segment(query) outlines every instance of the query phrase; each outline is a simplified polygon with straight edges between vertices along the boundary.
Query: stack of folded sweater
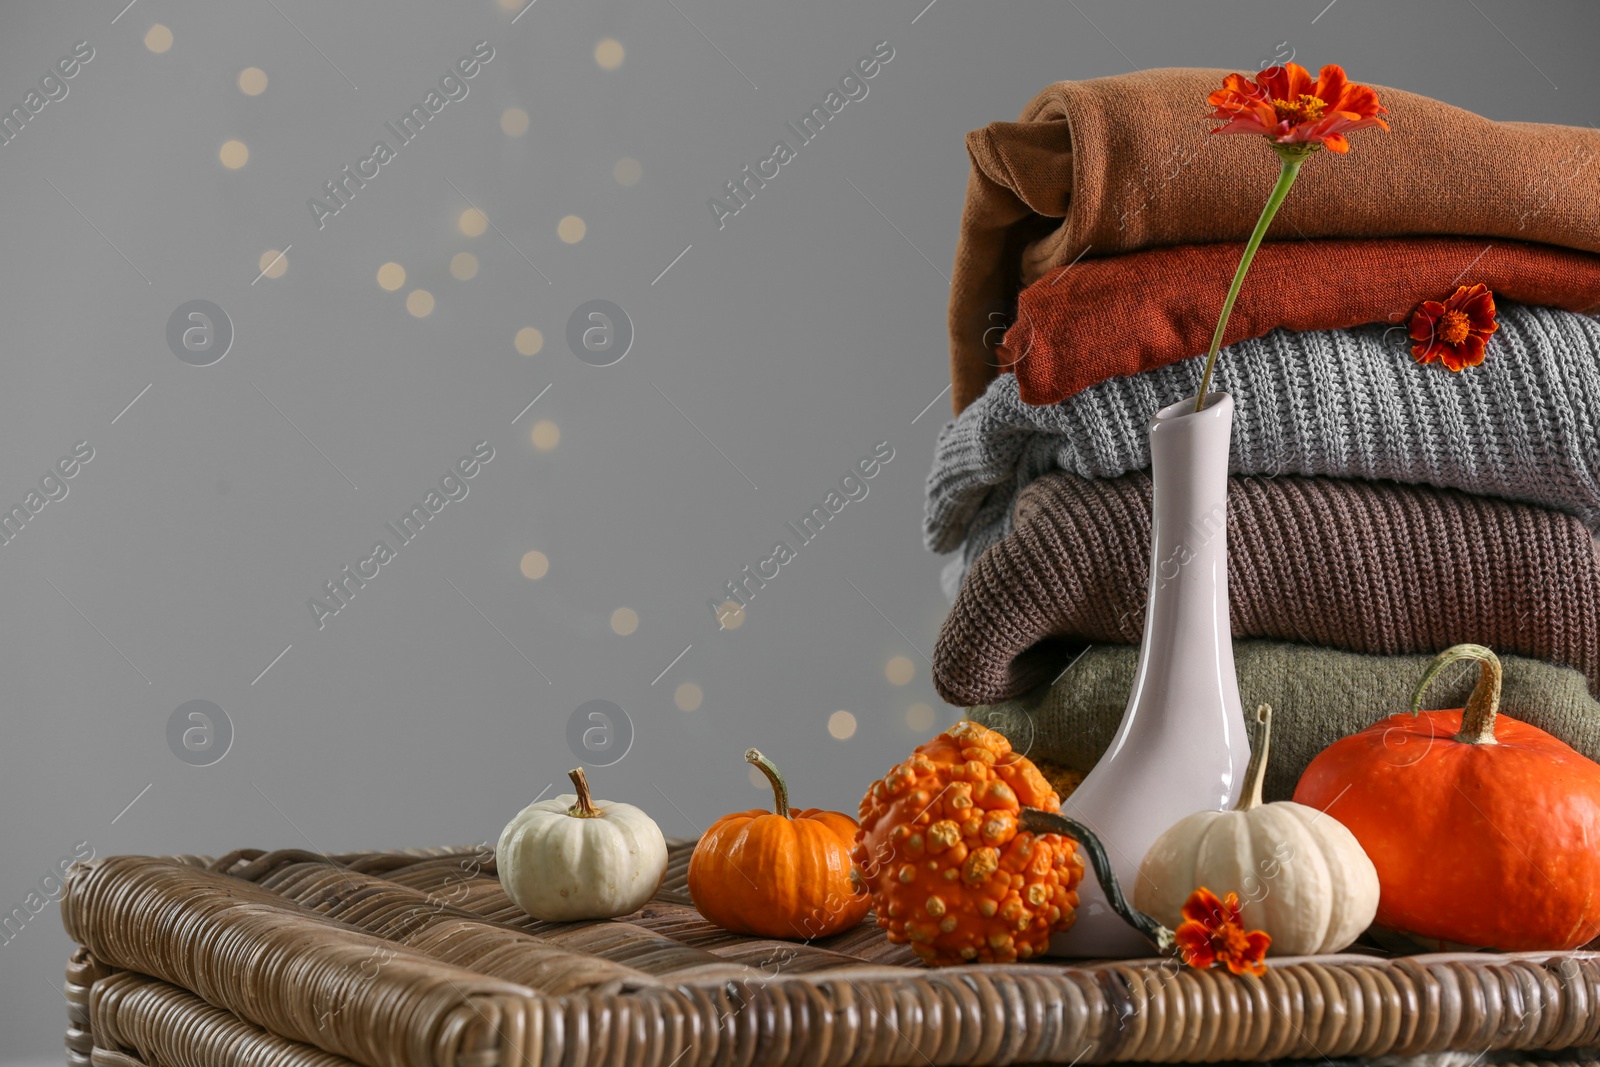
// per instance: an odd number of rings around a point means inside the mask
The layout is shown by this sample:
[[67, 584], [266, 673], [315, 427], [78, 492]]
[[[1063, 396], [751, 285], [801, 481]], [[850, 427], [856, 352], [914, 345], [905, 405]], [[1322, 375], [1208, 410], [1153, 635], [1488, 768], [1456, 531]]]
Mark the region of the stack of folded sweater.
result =
[[[1242, 699], [1274, 704], [1284, 738], [1268, 793], [1285, 798], [1302, 768], [1326, 743], [1404, 707], [1427, 654], [1468, 640], [1495, 648], [1507, 661], [1506, 710], [1600, 757], [1600, 471], [1600, 236], [1600, 130], [1491, 121], [1421, 96], [1379, 87], [1393, 132], [1359, 134], [1348, 156], [1309, 159], [1262, 247], [1231, 317], [1212, 386], [1235, 397], [1228, 521], [1231, 614]], [[939, 638], [933, 669], [940, 694], [1000, 728], [1032, 730], [1036, 755], [1084, 772], [1109, 742], [1127, 695], [1143, 625], [1150, 552], [1149, 422], [1158, 409], [1195, 392], [1226, 287], [1272, 180], [1277, 160], [1255, 137], [1210, 137], [1204, 102], [1225, 71], [1167, 70], [1050, 86], [1015, 123], [997, 123], [968, 137], [973, 162], [950, 302], [955, 420], [942, 431], [928, 489], [925, 540], [935, 552], [960, 551], [946, 575], [955, 604]], [[1480, 282], [1494, 292], [1499, 324], [1483, 364], [1459, 373], [1414, 361], [1406, 323], [1418, 305]], [[1437, 697], [1465, 696], [1467, 669]]]

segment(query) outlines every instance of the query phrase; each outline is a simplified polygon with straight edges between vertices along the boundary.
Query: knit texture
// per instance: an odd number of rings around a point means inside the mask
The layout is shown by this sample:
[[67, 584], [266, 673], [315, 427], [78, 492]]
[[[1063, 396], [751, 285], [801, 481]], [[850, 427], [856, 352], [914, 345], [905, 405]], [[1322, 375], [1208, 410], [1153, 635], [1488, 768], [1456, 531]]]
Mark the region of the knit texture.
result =
[[[1411, 695], [1431, 656], [1372, 656], [1307, 646], [1261, 641], [1235, 641], [1235, 661], [1242, 702], [1247, 709], [1266, 703], [1273, 707], [1272, 748], [1263, 790], [1266, 800], [1287, 800], [1306, 765], [1329, 744], [1410, 706]], [[1018, 750], [1082, 773], [1090, 770], [1108, 748], [1125, 709], [1137, 663], [1137, 649], [1125, 646], [1094, 646], [1053, 685], [1021, 699], [971, 709], [968, 716], [1005, 734]], [[1519, 656], [1505, 655], [1501, 713], [1551, 733], [1591, 759], [1600, 760], [1600, 705], [1586, 690], [1584, 677], [1575, 671]], [[1428, 690], [1424, 708], [1462, 708], [1478, 677], [1477, 666], [1465, 663], [1448, 667]], [[1416, 756], [1396, 747], [1393, 758], [1404, 762]]]
[[[1576, 518], [1546, 509], [1431, 487], [1288, 476], [1230, 478], [1228, 485], [1228, 594], [1234, 637], [1273, 638], [1374, 654], [1427, 653], [1468, 641], [1577, 668], [1600, 695], [1600, 549]], [[1085, 642], [1137, 644], [1143, 636], [1150, 569], [1153, 483], [1144, 472], [1098, 481], [1055, 472], [1030, 484], [1018, 497], [1014, 531], [977, 559], [940, 631], [933, 657], [933, 677], [940, 694], [952, 704], [967, 705], [1014, 697], [1048, 682]]]
[[[1000, 336], [993, 328], [1011, 321], [1016, 295], [1029, 280], [1084, 256], [1102, 257], [1173, 244], [1243, 241], [1249, 236], [1278, 169], [1278, 160], [1259, 137], [1212, 137], [1205, 100], [1228, 72], [1220, 70], [1166, 69], [1050, 85], [1027, 105], [1017, 123], [994, 123], [966, 137], [972, 164], [954, 263], [948, 316], [954, 408], [958, 413], [979, 396], [997, 371], [990, 350]], [[1269, 237], [1384, 237], [1402, 234], [1501, 237], [1600, 252], [1600, 130], [1533, 123], [1497, 122], [1416, 94], [1379, 87], [1392, 132], [1361, 131], [1347, 157], [1323, 153], [1307, 162], [1269, 232]]]
[[[1469, 238], [1392, 238], [1270, 242], [1262, 246], [1229, 320], [1224, 345], [1264, 335], [1277, 327], [1300, 331], [1346, 328], [1374, 322], [1403, 326], [1421, 301], [1446, 299], [1459, 285], [1486, 284], [1497, 300], [1583, 311], [1600, 307], [1600, 255], [1543, 245]], [[1030, 404], [1054, 404], [1104, 379], [1153, 369], [1208, 350], [1230, 279], [1245, 248], [1242, 242], [1165, 248], [1104, 259], [1087, 259], [1052, 271], [1020, 293], [1016, 319], [995, 357], [1018, 376], [1021, 400]]]
[[[1403, 329], [1380, 325], [1299, 333], [1281, 330], [1231, 346], [1220, 355], [1213, 384], [1236, 400], [1230, 458], [1232, 473], [1322, 475], [1428, 484], [1549, 506], [1576, 515], [1592, 530], [1600, 526], [1600, 318], [1505, 303], [1484, 364], [1459, 373], [1414, 363]], [[1006, 375], [941, 432], [928, 484], [923, 536], [933, 552], [962, 551], [967, 564], [1009, 529], [1011, 504], [1020, 488], [1056, 468], [1090, 478], [1110, 478], [1150, 467], [1148, 423], [1160, 407], [1195, 393], [1205, 361], [1198, 356], [1133, 376], [1108, 379], [1054, 406], [1023, 404], [1014, 375]]]

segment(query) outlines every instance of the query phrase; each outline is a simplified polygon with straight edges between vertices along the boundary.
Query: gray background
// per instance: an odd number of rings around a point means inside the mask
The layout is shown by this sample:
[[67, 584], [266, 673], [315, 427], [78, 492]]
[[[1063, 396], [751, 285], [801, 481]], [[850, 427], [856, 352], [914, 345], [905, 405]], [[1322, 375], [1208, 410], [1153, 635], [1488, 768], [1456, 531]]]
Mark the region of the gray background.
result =
[[[0, 748], [0, 910], [10, 910], [81, 840], [99, 853], [223, 852], [238, 846], [350, 849], [493, 840], [504, 821], [574, 764], [565, 723], [585, 700], [610, 699], [628, 712], [636, 742], [624, 760], [590, 773], [600, 796], [644, 804], [671, 834], [690, 834], [721, 813], [765, 802], [739, 755], [758, 744], [787, 769], [799, 803], [852, 810], [864, 786], [923, 737], [905, 718], [921, 702], [941, 725], [956, 716], [934, 696], [925, 661], [946, 606], [919, 536], [922, 483], [948, 404], [944, 312], [971, 128], [1012, 117], [1046, 82], [1181, 64], [1254, 70], [1291, 51], [1307, 66], [1338, 60], [1359, 80], [1402, 86], [1500, 118], [1589, 124], [1600, 118], [1594, 4], [1491, 0], [1383, 5], [1355, 0], [1242, 3], [738, 3], [731, 0], [539, 1], [518, 17], [493, 0], [432, 4], [77, 0], [5, 6], [0, 16], [0, 103], [9, 109], [80, 39], [96, 56], [1, 154], [0, 279], [6, 389], [0, 396], [0, 503], [10, 506], [80, 439], [96, 456], [0, 555], [0, 646], [6, 650], [5, 733]], [[0, 1055], [57, 1060], [64, 1009], [56, 988], [69, 947], [53, 903], [0, 950]], [[882, 440], [896, 458], [754, 601], [742, 627], [719, 632], [705, 603]], [[305, 603], [481, 439], [497, 458], [320, 632]], [[481, 39], [495, 59], [320, 232], [305, 205]], [[896, 53], [869, 86], [720, 232], [706, 204], [882, 40]], [[616, 301], [635, 323], [633, 350], [613, 367], [586, 366], [565, 345], [568, 314], [592, 298]], [[226, 359], [203, 369], [180, 362], [165, 343], [168, 314], [192, 298], [221, 304], [237, 334]], [[236, 735], [220, 763], [193, 767], [167, 747], [168, 716], [196, 698], [222, 706]], [[474, 238], [456, 228], [466, 197], [497, 227]], [[289, 246], [287, 272], [255, 281], [262, 251]], [[394, 259], [410, 274], [399, 293], [379, 288], [374, 271]], [[230, 138], [249, 145], [248, 165], [228, 171], [217, 153]], [[428, 318], [409, 316], [403, 299], [418, 286], [437, 298]], [[511, 340], [526, 325], [543, 332], [543, 352], [525, 358]], [[559, 425], [559, 445], [537, 451], [529, 433], [540, 418]], [[530, 548], [547, 553], [549, 574], [530, 582], [518, 563]], [[461, 250], [479, 257], [478, 276], [456, 281], [447, 264]], [[602, 70], [594, 49], [606, 37], [624, 45], [622, 65]], [[828, 717], [845, 708], [858, 722], [848, 742], [829, 736]], [[265, 93], [247, 97], [236, 81], [252, 65], [270, 77]], [[677, 709], [673, 691], [687, 681], [704, 690], [698, 710]], [[909, 684], [891, 684], [885, 666], [898, 655], [916, 663]], [[530, 113], [525, 136], [501, 132], [509, 107]], [[564, 215], [586, 221], [580, 243], [557, 239]], [[637, 632], [612, 633], [612, 611], [635, 609]], [[613, 180], [621, 158], [641, 164], [637, 185]], [[174, 36], [160, 55], [144, 43], [157, 22]]]

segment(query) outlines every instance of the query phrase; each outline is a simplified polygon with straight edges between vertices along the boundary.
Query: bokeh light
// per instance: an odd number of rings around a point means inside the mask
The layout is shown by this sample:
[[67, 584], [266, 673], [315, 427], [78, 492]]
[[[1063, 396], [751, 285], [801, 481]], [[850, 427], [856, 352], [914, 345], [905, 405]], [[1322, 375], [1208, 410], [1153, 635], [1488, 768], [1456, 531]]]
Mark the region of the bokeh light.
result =
[[542, 349], [544, 341], [541, 331], [533, 327], [523, 327], [516, 332], [514, 339], [515, 351], [524, 356], [532, 356], [538, 354]]
[[535, 550], [530, 550], [523, 555], [520, 562], [520, 570], [524, 577], [530, 580], [539, 580], [548, 573], [549, 565], [548, 557], [542, 552]]
[[690, 712], [700, 709], [703, 701], [703, 692], [700, 686], [692, 682], [684, 682], [677, 686], [674, 693], [674, 703], [681, 711]]
[[890, 683], [897, 686], [907, 685], [913, 678], [916, 670], [915, 663], [908, 657], [901, 655], [897, 655], [890, 658], [885, 665], [885, 676]]
[[908, 707], [905, 714], [906, 725], [913, 731], [919, 734], [925, 734], [931, 731], [935, 720], [935, 711], [929, 704], [922, 702], [915, 702]]
[[152, 26], [147, 32], [144, 38], [144, 44], [149, 51], [159, 54], [167, 52], [172, 46], [174, 38], [170, 29], [164, 25], [159, 23]]
[[379, 267], [376, 276], [378, 284], [387, 291], [396, 291], [405, 284], [406, 272], [402, 265], [396, 262], [391, 261], [383, 264]]
[[531, 429], [530, 438], [535, 448], [541, 451], [551, 451], [558, 445], [560, 438], [560, 430], [556, 423], [546, 418], [535, 422]]
[[482, 212], [474, 208], [469, 208], [461, 213], [458, 220], [458, 225], [460, 232], [467, 236], [475, 237], [484, 233], [487, 228], [487, 218]]
[[261, 254], [258, 260], [258, 269], [264, 277], [276, 279], [283, 276], [288, 267], [288, 257], [275, 249], [268, 249]]
[[249, 151], [247, 146], [244, 142], [237, 140], [228, 140], [222, 144], [219, 150], [219, 158], [223, 166], [231, 170], [241, 169], [249, 160]]
[[422, 289], [416, 289], [407, 295], [406, 302], [407, 311], [415, 317], [420, 318], [428, 316], [435, 309], [435, 299], [429, 291]]
[[619, 607], [610, 616], [610, 626], [614, 633], [623, 636], [631, 635], [637, 630], [639, 623], [639, 617], [636, 611], [627, 607]]
[[450, 271], [453, 277], [459, 280], [469, 280], [477, 275], [479, 268], [479, 262], [476, 256], [469, 252], [460, 252], [453, 256], [450, 262]]
[[623, 45], [614, 38], [604, 38], [596, 44], [594, 52], [594, 60], [603, 70], [614, 70], [621, 66], [624, 60], [625, 52]]
[[830, 715], [827, 724], [828, 733], [837, 740], [847, 740], [855, 735], [857, 728], [857, 721], [855, 716], [847, 710], [837, 710]]
[[238, 78], [238, 84], [240, 91], [249, 96], [257, 96], [264, 92], [268, 84], [268, 77], [262, 69], [257, 67], [248, 67], [241, 71]]
[[622, 186], [633, 186], [639, 181], [642, 175], [642, 169], [639, 162], [631, 158], [622, 158], [617, 161], [613, 169], [614, 180]]
[[586, 233], [586, 224], [582, 218], [574, 215], [563, 216], [557, 227], [557, 234], [561, 241], [568, 244], [575, 244], [583, 240]]
[[521, 137], [526, 133], [529, 127], [529, 115], [525, 110], [519, 107], [510, 107], [504, 110], [500, 118], [500, 125], [503, 132], [507, 135], [513, 137]]

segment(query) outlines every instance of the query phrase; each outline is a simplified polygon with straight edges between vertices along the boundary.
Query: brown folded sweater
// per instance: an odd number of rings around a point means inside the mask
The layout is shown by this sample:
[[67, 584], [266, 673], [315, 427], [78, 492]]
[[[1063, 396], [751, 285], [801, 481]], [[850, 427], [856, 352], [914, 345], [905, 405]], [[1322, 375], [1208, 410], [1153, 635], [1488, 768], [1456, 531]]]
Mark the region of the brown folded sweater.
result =
[[[1473, 642], [1579, 669], [1600, 694], [1600, 550], [1579, 519], [1539, 507], [1424, 486], [1283, 476], [1229, 478], [1228, 575], [1232, 633], [1237, 637], [1273, 638], [1383, 655], [1435, 652], [1458, 643]], [[980, 556], [968, 574], [938, 636], [933, 662], [934, 683], [945, 700], [962, 707], [1014, 697], [1050, 681], [1087, 642], [1137, 644], [1142, 636], [1150, 561], [1151, 481], [1144, 472], [1109, 480], [1091, 480], [1057, 472], [1034, 481], [1017, 498], [1014, 530]]]
[[[972, 164], [955, 259], [949, 310], [954, 408], [958, 412], [980, 395], [998, 369], [990, 351], [1013, 314], [1017, 292], [1045, 273], [1083, 256], [1104, 257], [1165, 245], [1246, 240], [1277, 175], [1278, 159], [1257, 137], [1212, 137], [1205, 98], [1228, 73], [1222, 70], [1160, 69], [1085, 81], [1055, 83], [1032, 100], [1016, 123], [993, 123], [966, 138]], [[1348, 156], [1321, 153], [1307, 161], [1268, 235], [1273, 238], [1370, 237], [1421, 234], [1498, 237], [1600, 251], [1600, 129], [1493, 121], [1420, 95], [1379, 87], [1392, 132], [1367, 131], [1354, 135]], [[1225, 291], [1229, 272], [1207, 283]]]
[[[1272, 241], [1261, 246], [1222, 339], [1225, 346], [1281, 328], [1299, 331], [1341, 329], [1378, 321], [1404, 327], [1419, 302], [1447, 298], [1459, 285], [1486, 284], [1498, 299], [1581, 312], [1600, 307], [1600, 255], [1523, 242], [1449, 237]], [[1164, 366], [1206, 351], [1243, 244], [1231, 242], [1155, 249], [1104, 259], [1086, 259], [1054, 270], [1021, 291], [1015, 320], [996, 355], [1017, 377], [1023, 402], [1051, 405], [1104, 380]]]

